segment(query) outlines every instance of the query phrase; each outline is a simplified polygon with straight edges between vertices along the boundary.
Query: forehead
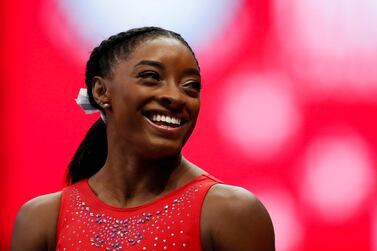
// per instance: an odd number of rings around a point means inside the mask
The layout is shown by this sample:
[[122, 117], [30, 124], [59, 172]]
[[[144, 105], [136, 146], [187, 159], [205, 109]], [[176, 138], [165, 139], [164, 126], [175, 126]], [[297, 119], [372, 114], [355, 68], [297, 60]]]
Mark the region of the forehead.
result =
[[137, 63], [142, 60], [152, 60], [161, 61], [169, 59], [174, 59], [178, 61], [183, 62], [193, 67], [198, 68], [194, 57], [189, 49], [180, 41], [174, 38], [162, 37], [158, 37], [153, 39], [149, 39], [141, 42], [127, 57], [126, 61], [127, 61], [131, 64]]

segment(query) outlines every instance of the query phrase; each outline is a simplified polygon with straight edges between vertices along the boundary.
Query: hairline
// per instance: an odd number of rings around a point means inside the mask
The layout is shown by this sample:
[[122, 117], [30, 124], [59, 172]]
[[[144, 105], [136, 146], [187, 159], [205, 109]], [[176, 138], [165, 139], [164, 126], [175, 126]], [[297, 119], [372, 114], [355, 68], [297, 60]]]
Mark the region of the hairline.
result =
[[[138, 40], [137, 39], [133, 45], [132, 44], [131, 50], [127, 53], [121, 51], [118, 53], [114, 53], [114, 56], [109, 65], [109, 72], [102, 77], [111, 79], [113, 75], [115, 66], [121, 62], [121, 60], [127, 60], [137, 49], [140, 46], [144, 43], [150, 41], [160, 38], [166, 38], [173, 39], [177, 41], [189, 50], [195, 61], [200, 73], [199, 63], [198, 63], [196, 58], [195, 55], [187, 45], [182, 41], [169, 32], [165, 32], [167, 33], [159, 34], [154, 34], [149, 36], [143, 37]], [[118, 49], [118, 50], [122, 50], [122, 43], [120, 43]]]

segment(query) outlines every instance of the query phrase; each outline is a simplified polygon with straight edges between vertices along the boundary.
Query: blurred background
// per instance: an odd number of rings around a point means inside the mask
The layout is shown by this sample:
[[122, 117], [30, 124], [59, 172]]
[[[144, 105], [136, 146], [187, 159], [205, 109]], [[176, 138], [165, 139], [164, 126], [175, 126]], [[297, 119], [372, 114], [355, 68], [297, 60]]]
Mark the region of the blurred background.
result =
[[66, 167], [83, 136], [99, 115], [86, 115], [74, 102], [80, 87], [84, 87], [85, 63], [92, 48], [108, 36], [133, 27], [148, 25], [161, 26], [181, 33], [194, 47], [202, 69], [203, 85], [201, 113], [196, 130], [184, 150], [186, 157], [226, 183], [242, 186], [255, 193], [269, 210], [275, 227], [277, 251], [335, 251], [340, 250], [377, 251], [377, 129], [377, 0], [365, 0], [322, 1], [316, 0], [205, 0], [178, 1], [170, 0], [151, 1], [51, 0], [20, 1], [0, 1], [1, 51], [0, 72], [2, 80], [0, 96], [1, 133], [0, 180], [1, 187], [0, 228], [1, 250], [8, 250], [11, 232], [16, 213], [20, 206], [33, 197], [62, 189]]

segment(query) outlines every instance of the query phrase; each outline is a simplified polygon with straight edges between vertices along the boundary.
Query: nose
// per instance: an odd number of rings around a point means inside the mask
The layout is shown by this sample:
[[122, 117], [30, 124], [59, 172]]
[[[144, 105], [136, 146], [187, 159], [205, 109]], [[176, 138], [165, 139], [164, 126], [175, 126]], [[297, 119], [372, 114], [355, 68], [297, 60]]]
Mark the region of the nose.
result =
[[178, 110], [182, 109], [185, 104], [185, 101], [181, 91], [176, 83], [172, 82], [171, 82], [167, 84], [162, 88], [161, 93], [159, 98], [160, 102], [163, 106], [167, 108], [176, 111], [180, 111]]

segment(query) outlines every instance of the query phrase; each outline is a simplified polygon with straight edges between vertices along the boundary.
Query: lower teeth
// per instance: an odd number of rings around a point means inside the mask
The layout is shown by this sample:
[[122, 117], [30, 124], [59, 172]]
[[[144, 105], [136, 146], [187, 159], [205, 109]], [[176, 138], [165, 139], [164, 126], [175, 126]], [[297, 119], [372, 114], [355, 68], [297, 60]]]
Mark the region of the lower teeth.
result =
[[174, 124], [169, 124], [159, 121], [152, 121], [153, 123], [159, 126], [166, 127], [166, 128], [168, 127], [172, 127], [179, 126]]

